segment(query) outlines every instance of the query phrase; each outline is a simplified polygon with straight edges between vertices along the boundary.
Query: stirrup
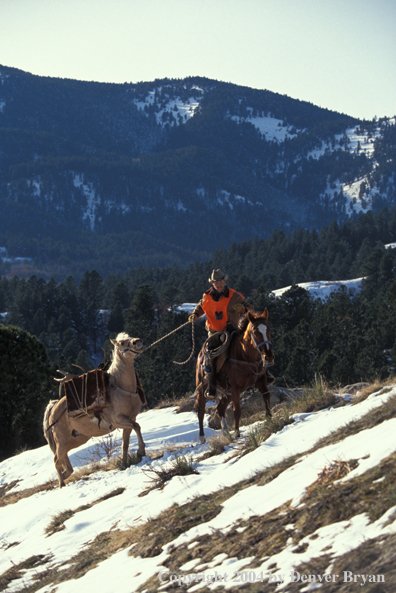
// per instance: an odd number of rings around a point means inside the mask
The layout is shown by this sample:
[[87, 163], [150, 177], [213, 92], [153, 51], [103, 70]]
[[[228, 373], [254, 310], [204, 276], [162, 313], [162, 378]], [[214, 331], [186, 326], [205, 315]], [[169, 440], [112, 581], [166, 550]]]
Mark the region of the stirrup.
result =
[[207, 399], [216, 399], [217, 395], [217, 391], [213, 396], [213, 394], [209, 394], [209, 387], [207, 387], [206, 392], [205, 390], [204, 397]]

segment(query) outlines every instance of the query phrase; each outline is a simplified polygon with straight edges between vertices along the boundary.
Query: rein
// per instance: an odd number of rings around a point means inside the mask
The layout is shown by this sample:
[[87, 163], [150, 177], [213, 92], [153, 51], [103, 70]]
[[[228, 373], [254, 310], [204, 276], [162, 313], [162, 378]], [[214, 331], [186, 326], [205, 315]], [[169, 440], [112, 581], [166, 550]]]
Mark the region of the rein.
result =
[[[251, 372], [257, 377], [261, 376], [265, 371], [266, 367], [266, 364], [262, 357], [262, 355], [259, 360], [253, 361], [251, 361], [251, 362], [247, 360], [246, 355], [243, 349], [242, 350], [243, 355], [245, 359], [246, 360], [239, 360], [231, 358], [230, 357], [230, 361], [239, 363], [246, 364], [248, 365]], [[259, 372], [259, 367], [262, 363], [263, 367]]]
[[[268, 340], [265, 340], [257, 344], [254, 337], [251, 328], [249, 334], [252, 341], [260, 356], [260, 358], [254, 361], [248, 361], [246, 354], [242, 347], [242, 352], [245, 360], [240, 360], [232, 358], [228, 359], [231, 362], [243, 364], [247, 364], [253, 374], [257, 377], [261, 376], [265, 370], [267, 366], [271, 366], [264, 361], [263, 356], [259, 348], [264, 345], [268, 344], [272, 345], [272, 342]], [[260, 365], [264, 365], [260, 371], [259, 369]]]
[[[249, 332], [252, 341], [258, 352], [263, 363], [265, 367], [270, 366], [274, 363], [269, 364], [264, 361], [263, 356], [260, 350], [260, 347], [264, 345], [272, 345], [272, 342], [269, 340], [264, 340], [258, 344], [256, 342], [252, 331], [251, 328]], [[246, 356], [244, 352], [244, 355], [247, 363], [248, 362]]]

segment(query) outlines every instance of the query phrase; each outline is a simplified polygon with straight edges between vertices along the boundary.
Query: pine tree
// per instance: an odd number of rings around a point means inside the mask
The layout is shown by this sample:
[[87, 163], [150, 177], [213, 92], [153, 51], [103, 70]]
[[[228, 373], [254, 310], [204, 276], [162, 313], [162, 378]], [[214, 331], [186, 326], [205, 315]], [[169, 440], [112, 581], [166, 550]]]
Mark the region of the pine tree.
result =
[[97, 342], [100, 335], [101, 326], [100, 323], [100, 310], [104, 294], [103, 279], [97, 271], [93, 269], [93, 271], [85, 273], [79, 285], [79, 297], [83, 310], [85, 332], [92, 339], [94, 353], [96, 354], [97, 350]]
[[2, 384], [0, 392], [0, 460], [12, 454], [19, 448], [27, 447], [31, 448], [39, 446], [45, 443], [41, 428], [44, 409], [49, 400], [54, 394], [53, 370], [48, 363], [48, 359], [44, 346], [34, 337], [27, 332], [17, 327], [11, 326], [4, 327], [0, 325], [0, 375], [2, 379]]
[[156, 323], [157, 319], [154, 304], [154, 300], [152, 291], [149, 285], [145, 284], [138, 287], [133, 297], [131, 305], [125, 316], [125, 330], [131, 337], [139, 337], [148, 346], [155, 336], [156, 330]]

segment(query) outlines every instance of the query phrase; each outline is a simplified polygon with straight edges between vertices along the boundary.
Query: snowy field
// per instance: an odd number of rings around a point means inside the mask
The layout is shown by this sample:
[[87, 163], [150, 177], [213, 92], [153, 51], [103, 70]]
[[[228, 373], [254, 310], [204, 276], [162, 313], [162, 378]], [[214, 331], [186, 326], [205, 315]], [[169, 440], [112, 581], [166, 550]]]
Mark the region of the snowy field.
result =
[[[220, 531], [225, 535], [239, 520], [264, 515], [288, 502], [297, 509], [307, 488], [317, 480], [319, 472], [334, 461], [356, 459], [359, 464], [342, 480], [350, 480], [373, 467], [396, 450], [396, 418], [392, 418], [375, 427], [350, 436], [337, 443], [316, 449], [315, 444], [322, 438], [384, 404], [396, 391], [395, 385], [373, 394], [363, 402], [351, 405], [352, 395], [339, 395], [348, 403], [315, 413], [294, 415], [294, 423], [285, 427], [247, 455], [235, 458], [234, 443], [221, 454], [202, 460], [203, 455], [209, 450], [209, 443], [199, 445], [197, 419], [194, 412], [176, 413], [176, 408], [146, 411], [138, 417], [146, 445], [147, 456], [138, 464], [124, 471], [99, 471], [82, 480], [68, 484], [65, 488], [39, 492], [0, 509], [0, 574], [35, 554], [51, 555], [50, 565], [55, 571], [62, 563], [66, 563], [99, 534], [115, 528], [125, 530], [148, 521], [175, 504], [182, 505], [200, 496], [221, 490], [295, 455], [300, 455], [298, 461], [264, 486], [253, 485], [240, 490], [223, 503], [221, 512], [213, 519], [195, 526], [164, 546], [160, 555], [144, 558], [128, 555], [128, 548], [118, 551], [89, 571], [77, 581], [71, 580], [39, 589], [40, 593], [87, 591], [98, 593], [131, 593], [152, 577], [158, 578], [158, 590], [166, 590], [172, 578], [163, 564], [182, 543], [193, 547], [198, 537]], [[287, 585], [288, 576], [301, 564], [326, 553], [333, 559], [357, 547], [368, 539], [386, 534], [396, 533], [396, 506], [372, 523], [365, 514], [356, 515], [352, 520], [329, 525], [303, 541], [305, 549], [298, 552], [291, 542], [276, 556], [261, 559], [253, 571], [266, 581], [272, 577], [271, 568], [276, 562], [278, 574], [286, 575], [285, 581], [277, 590]], [[237, 558], [222, 554], [204, 565], [199, 558], [179, 567], [178, 579], [191, 579], [188, 591], [195, 591], [203, 587], [228, 589], [240, 586], [232, 577], [237, 571], [248, 571], [253, 558]], [[17, 481], [11, 493], [38, 485], [56, 477], [52, 455], [46, 446], [8, 459], [0, 464], [0, 486]], [[150, 485], [147, 469], [165, 467], [175, 458], [175, 454], [193, 458], [197, 474], [172, 478], [162, 490], [152, 490], [144, 497], [137, 496]], [[94, 502], [118, 488], [126, 489], [121, 494], [77, 512], [65, 522], [65, 528], [49, 536], [44, 535], [52, 517], [65, 510], [74, 510]], [[100, 438], [75, 450], [70, 457], [74, 468], [80, 468], [105, 455]], [[39, 569], [25, 570], [22, 578], [12, 581], [4, 591], [10, 592], [22, 591]], [[218, 582], [209, 582], [214, 571], [229, 578]], [[120, 455], [120, 434], [116, 434], [116, 446], [111, 454]], [[219, 433], [206, 427], [207, 440]], [[136, 438], [132, 435], [130, 451], [137, 449]], [[243, 439], [253, 427], [242, 427]], [[201, 580], [196, 582], [197, 573]]]

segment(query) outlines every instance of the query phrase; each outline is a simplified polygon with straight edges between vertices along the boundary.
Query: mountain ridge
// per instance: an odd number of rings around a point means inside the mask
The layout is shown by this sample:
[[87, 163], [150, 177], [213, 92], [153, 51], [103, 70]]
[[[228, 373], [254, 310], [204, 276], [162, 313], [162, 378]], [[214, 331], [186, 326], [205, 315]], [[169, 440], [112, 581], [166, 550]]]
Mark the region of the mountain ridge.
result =
[[[255, 236], [268, 238], [275, 229], [289, 232], [298, 228], [319, 229], [333, 220], [341, 223], [361, 211], [378, 210], [395, 203], [395, 118], [366, 122], [281, 95], [199, 77], [124, 84], [87, 82], [41, 77], [0, 66], [0, 207], [3, 215], [0, 224], [0, 243], [13, 256], [34, 257], [36, 266], [46, 266], [53, 270], [61, 264], [72, 272], [76, 261], [84, 265], [83, 252], [96, 235], [119, 237], [117, 247], [124, 264], [100, 272], [123, 271], [142, 262], [131, 247], [131, 236], [139, 243], [139, 232], [161, 240], [169, 249], [160, 249], [154, 244], [146, 250], [148, 264], [157, 265], [187, 264], [220, 247]], [[32, 255], [32, 241], [39, 242], [38, 254]], [[98, 252], [96, 260], [100, 267], [104, 252]], [[92, 258], [85, 258], [86, 267], [91, 266]], [[48, 245], [60, 243], [55, 250]], [[177, 248], [185, 253], [180, 258]]]

